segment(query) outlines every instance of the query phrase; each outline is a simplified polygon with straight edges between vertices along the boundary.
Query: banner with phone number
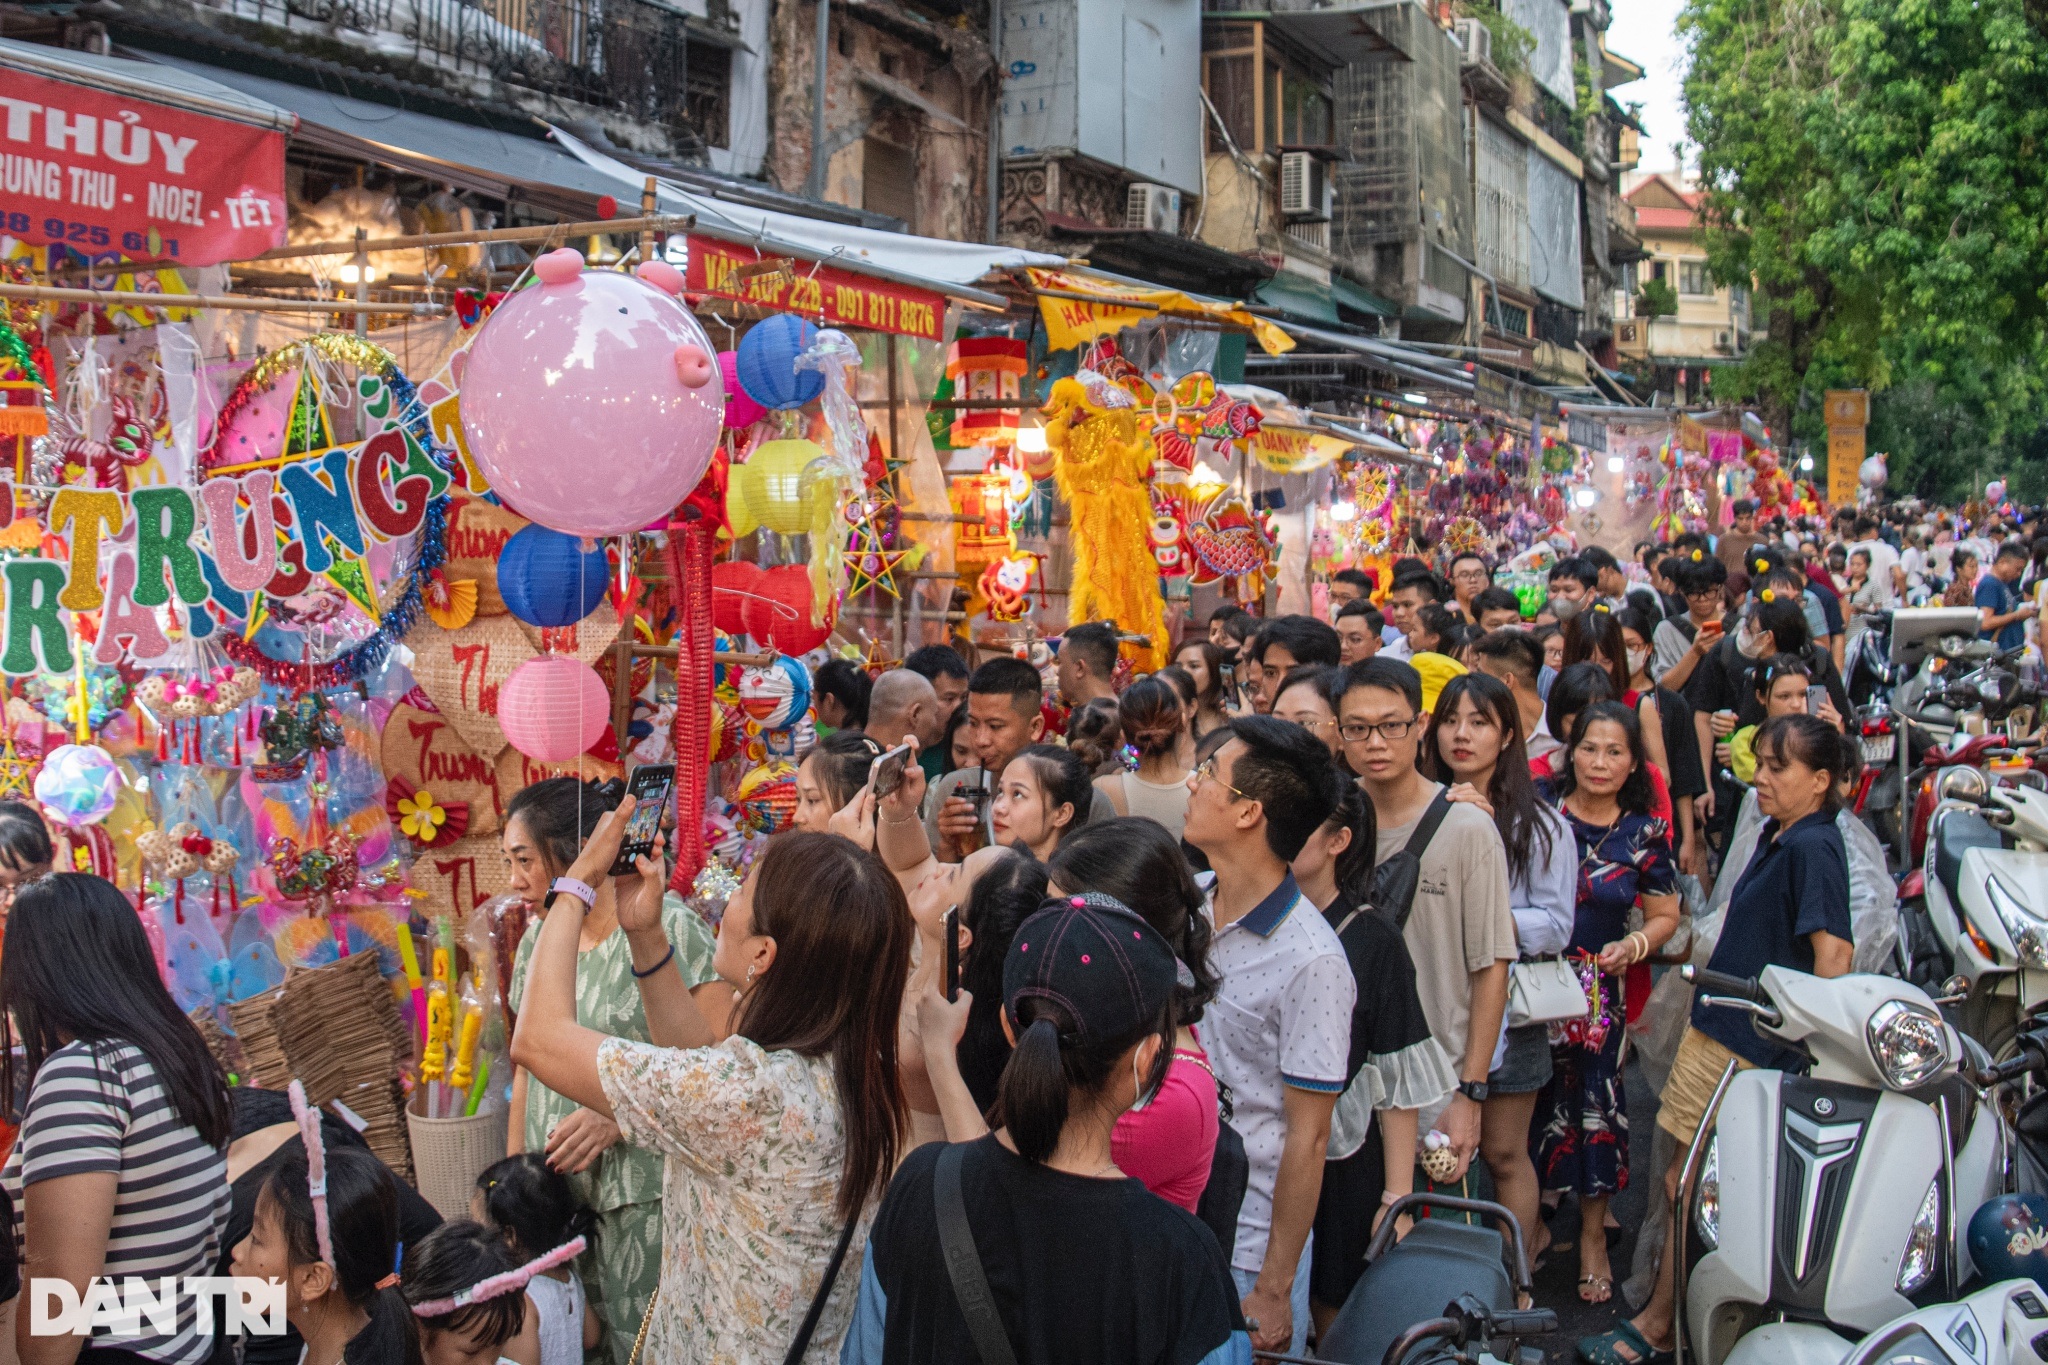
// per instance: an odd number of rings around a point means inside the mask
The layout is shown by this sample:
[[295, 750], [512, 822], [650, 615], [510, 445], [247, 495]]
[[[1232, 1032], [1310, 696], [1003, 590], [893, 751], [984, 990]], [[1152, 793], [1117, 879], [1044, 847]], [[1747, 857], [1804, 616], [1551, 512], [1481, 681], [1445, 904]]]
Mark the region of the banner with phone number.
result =
[[0, 232], [35, 245], [63, 244], [93, 254], [111, 251], [196, 266], [252, 258], [285, 242], [284, 133], [0, 67]]

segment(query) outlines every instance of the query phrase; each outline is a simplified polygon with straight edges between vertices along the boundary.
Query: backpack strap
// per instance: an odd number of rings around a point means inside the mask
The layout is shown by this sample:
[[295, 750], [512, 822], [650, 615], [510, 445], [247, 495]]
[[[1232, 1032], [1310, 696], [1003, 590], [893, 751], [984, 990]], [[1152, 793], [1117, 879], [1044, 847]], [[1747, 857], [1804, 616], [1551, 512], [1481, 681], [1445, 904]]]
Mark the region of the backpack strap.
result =
[[1440, 789], [1424, 812], [1404, 849], [1419, 860], [1445, 818], [1452, 804], [1447, 794], [1447, 789]]
[[942, 1253], [955, 1295], [982, 1365], [1016, 1365], [1016, 1357], [998, 1313], [965, 1210], [961, 1176], [966, 1144], [948, 1144], [936, 1163], [934, 1182], [934, 1205]]

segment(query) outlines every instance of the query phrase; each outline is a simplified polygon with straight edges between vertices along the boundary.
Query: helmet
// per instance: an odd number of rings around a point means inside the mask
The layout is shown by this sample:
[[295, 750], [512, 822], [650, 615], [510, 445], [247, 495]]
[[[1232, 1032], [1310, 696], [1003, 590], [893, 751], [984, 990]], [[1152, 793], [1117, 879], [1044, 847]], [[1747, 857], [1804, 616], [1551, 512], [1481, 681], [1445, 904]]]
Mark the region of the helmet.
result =
[[1982, 1204], [1968, 1223], [1967, 1242], [1972, 1261], [1989, 1281], [2029, 1277], [2048, 1289], [2048, 1198], [2034, 1192], [2001, 1195]]

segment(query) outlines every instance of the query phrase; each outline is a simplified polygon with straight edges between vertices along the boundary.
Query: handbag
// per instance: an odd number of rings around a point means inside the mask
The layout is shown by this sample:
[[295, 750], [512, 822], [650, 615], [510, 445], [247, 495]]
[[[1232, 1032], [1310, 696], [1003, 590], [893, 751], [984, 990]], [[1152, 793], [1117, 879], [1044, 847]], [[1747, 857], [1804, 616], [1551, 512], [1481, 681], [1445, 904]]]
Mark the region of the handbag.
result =
[[1585, 1018], [1590, 1007], [1578, 974], [1570, 963], [1561, 958], [1545, 958], [1511, 963], [1506, 1026], [1514, 1028], [1535, 1024], [1549, 1024]]

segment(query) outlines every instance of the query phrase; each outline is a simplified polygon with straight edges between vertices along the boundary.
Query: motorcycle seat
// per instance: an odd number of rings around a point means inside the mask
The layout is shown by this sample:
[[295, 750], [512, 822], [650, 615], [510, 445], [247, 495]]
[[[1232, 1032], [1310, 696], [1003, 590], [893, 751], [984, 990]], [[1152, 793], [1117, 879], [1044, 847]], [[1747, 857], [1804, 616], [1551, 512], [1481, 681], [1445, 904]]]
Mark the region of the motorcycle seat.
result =
[[1935, 846], [1935, 867], [1937, 878], [1947, 895], [1951, 906], [1960, 906], [1960, 872], [1964, 854], [1971, 848], [2003, 848], [2003, 838], [1984, 816], [1974, 809], [1951, 807], [1936, 813], [1930, 834]]
[[[1471, 1292], [1497, 1311], [1515, 1306], [1514, 1288], [1503, 1263], [1504, 1239], [1498, 1231], [1441, 1218], [1417, 1219], [1409, 1235], [1365, 1269], [1317, 1350], [1317, 1358], [1347, 1365], [1380, 1365], [1393, 1341], [1412, 1324], [1436, 1315], [1462, 1293]], [[1418, 1349], [1410, 1359], [1418, 1362], [1428, 1353]]]

